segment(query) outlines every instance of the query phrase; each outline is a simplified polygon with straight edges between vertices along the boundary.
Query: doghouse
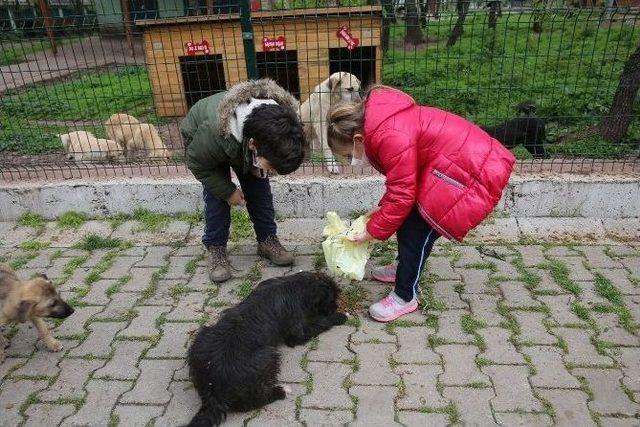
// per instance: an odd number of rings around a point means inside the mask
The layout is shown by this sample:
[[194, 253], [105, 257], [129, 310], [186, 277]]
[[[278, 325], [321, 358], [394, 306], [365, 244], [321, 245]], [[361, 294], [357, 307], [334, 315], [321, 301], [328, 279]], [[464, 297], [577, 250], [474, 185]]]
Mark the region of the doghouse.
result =
[[[380, 6], [361, 6], [363, 7], [307, 9], [251, 12], [255, 52], [255, 66], [259, 77], [270, 77], [304, 101], [311, 90], [333, 72], [348, 71], [360, 78], [364, 85], [381, 81], [381, 30], [382, 11]], [[184, 116], [190, 106], [202, 98], [226, 89], [236, 83], [248, 79], [247, 65], [239, 14], [192, 16], [146, 20], [137, 20], [136, 25], [144, 29], [144, 50], [157, 113], [164, 117]]]

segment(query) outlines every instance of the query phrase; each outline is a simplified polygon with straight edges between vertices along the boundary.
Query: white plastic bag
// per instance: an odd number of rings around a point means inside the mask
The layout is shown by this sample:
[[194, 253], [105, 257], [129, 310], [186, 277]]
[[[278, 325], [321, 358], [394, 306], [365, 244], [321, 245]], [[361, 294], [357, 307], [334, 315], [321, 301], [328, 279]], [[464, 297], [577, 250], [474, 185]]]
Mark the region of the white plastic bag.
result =
[[349, 229], [335, 212], [327, 212], [327, 225], [324, 229], [323, 234], [326, 238], [322, 245], [327, 267], [332, 275], [360, 281], [364, 278], [365, 272], [365, 267], [371, 253], [370, 242], [356, 243], [349, 240], [349, 238], [364, 231], [368, 220], [367, 216], [362, 216], [355, 220]]

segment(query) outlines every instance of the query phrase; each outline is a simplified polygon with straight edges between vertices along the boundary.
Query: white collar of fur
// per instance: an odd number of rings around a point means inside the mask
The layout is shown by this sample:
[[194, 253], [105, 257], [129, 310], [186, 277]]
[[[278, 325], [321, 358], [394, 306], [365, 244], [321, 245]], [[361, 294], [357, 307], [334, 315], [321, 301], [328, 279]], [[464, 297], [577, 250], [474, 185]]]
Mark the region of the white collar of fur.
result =
[[273, 99], [259, 99], [251, 98], [250, 103], [240, 104], [235, 110], [235, 112], [229, 123], [231, 134], [235, 137], [237, 141], [243, 141], [243, 130], [244, 124], [247, 118], [256, 107], [263, 105], [279, 105]]

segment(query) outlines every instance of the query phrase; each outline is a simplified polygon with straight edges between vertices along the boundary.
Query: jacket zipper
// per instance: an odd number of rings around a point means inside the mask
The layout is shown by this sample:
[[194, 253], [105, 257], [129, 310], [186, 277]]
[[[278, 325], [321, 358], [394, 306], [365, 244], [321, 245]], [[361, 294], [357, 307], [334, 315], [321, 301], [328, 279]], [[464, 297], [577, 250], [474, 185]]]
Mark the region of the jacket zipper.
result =
[[451, 177], [436, 169], [433, 169], [432, 173], [437, 177], [442, 180], [457, 188], [461, 189], [465, 189], [465, 185]]

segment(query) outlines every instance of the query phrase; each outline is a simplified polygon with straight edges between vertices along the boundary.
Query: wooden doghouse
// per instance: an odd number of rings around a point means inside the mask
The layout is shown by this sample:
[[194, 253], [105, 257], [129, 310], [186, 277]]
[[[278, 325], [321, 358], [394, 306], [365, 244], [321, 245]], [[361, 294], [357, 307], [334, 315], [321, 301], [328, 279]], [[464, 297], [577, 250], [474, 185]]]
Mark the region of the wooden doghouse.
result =
[[[348, 71], [360, 78], [364, 85], [382, 80], [381, 22], [382, 14], [380, 5], [363, 7], [307, 9], [253, 12], [251, 18], [254, 33], [255, 61], [259, 77], [271, 77], [302, 100], [306, 99], [315, 86], [335, 71]], [[200, 99], [225, 89], [248, 78], [247, 67], [239, 14], [195, 16], [135, 21], [137, 25], [144, 28], [144, 50], [157, 112], [161, 117], [183, 117], [190, 106]]]

